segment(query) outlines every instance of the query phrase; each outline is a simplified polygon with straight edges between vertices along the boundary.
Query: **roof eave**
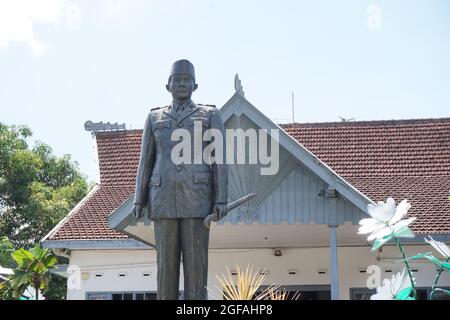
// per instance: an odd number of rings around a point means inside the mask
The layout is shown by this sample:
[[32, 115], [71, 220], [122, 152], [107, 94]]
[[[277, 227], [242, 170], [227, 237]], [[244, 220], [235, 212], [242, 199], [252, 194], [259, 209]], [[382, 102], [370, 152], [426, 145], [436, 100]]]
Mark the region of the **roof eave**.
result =
[[83, 240], [68, 239], [64, 240], [47, 240], [42, 242], [41, 245], [46, 248], [57, 249], [82, 250], [91, 250], [102, 249], [109, 250], [132, 249], [152, 249], [152, 247], [148, 245], [134, 239], [113, 239], [91, 240]]
[[64, 224], [81, 206], [98, 190], [100, 186], [99, 184], [95, 184], [93, 187], [81, 201], [69, 212], [67, 216], [62, 219], [49, 233], [40, 240], [40, 244], [48, 240], [55, 234], [59, 231], [59, 230]]

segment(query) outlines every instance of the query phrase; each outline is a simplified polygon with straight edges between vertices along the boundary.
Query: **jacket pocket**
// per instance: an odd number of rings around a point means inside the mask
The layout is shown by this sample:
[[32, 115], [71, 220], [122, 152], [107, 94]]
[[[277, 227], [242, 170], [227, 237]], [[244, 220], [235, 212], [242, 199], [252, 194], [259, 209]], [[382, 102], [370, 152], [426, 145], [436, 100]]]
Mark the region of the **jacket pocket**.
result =
[[156, 121], [152, 124], [152, 128], [154, 132], [155, 131], [159, 129], [162, 129], [166, 128], [170, 129], [171, 127], [171, 120], [169, 119], [167, 120], [162, 120]]
[[150, 179], [150, 187], [155, 186], [160, 186], [161, 180], [161, 176], [159, 175], [153, 175]]
[[191, 117], [191, 120], [189, 124], [191, 126], [193, 126], [195, 122], [200, 121], [201, 121], [203, 127], [209, 128], [209, 119], [206, 117]]
[[196, 184], [200, 183], [209, 184], [211, 183], [211, 173], [209, 172], [195, 172], [193, 178], [193, 182]]

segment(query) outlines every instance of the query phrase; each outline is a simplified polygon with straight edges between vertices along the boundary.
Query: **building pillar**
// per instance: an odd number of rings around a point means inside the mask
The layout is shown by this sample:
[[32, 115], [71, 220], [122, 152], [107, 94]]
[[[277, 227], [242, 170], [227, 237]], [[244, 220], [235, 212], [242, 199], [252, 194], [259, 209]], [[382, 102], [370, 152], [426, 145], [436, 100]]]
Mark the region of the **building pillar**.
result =
[[339, 300], [339, 279], [338, 268], [337, 245], [337, 229], [338, 225], [329, 225], [330, 235], [330, 270], [331, 292], [331, 300]]

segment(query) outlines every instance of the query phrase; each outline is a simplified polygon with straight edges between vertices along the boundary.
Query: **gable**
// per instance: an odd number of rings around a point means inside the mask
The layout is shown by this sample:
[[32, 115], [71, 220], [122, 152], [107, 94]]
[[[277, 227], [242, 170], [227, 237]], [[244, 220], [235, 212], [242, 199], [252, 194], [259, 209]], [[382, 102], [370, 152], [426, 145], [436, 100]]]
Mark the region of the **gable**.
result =
[[248, 118], [259, 128], [270, 129], [275, 129], [279, 134], [278, 140], [280, 147], [284, 149], [297, 160], [312, 171], [319, 177], [326, 182], [329, 188], [335, 189], [344, 197], [353, 203], [361, 210], [366, 212], [368, 203], [373, 203], [373, 201], [339, 175], [330, 167], [318, 158], [307, 149], [298, 141], [291, 136], [281, 127], [273, 122], [243, 97], [236, 92], [225, 104], [221, 110], [223, 121], [226, 123], [232, 116], [240, 117], [244, 114]]

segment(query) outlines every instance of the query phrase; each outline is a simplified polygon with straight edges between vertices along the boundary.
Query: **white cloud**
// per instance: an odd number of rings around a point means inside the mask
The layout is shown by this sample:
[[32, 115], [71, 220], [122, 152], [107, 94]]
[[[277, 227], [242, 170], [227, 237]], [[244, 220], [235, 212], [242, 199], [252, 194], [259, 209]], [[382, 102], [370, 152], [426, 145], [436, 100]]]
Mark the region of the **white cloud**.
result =
[[36, 22], [52, 24], [58, 26], [62, 23], [69, 29], [78, 29], [80, 26], [80, 9], [78, 5], [68, 0], [0, 0], [0, 47], [8, 47], [11, 43], [16, 42], [27, 43], [32, 51], [36, 54], [44, 54], [47, 49], [46, 45], [35, 36], [34, 29], [34, 25]]

